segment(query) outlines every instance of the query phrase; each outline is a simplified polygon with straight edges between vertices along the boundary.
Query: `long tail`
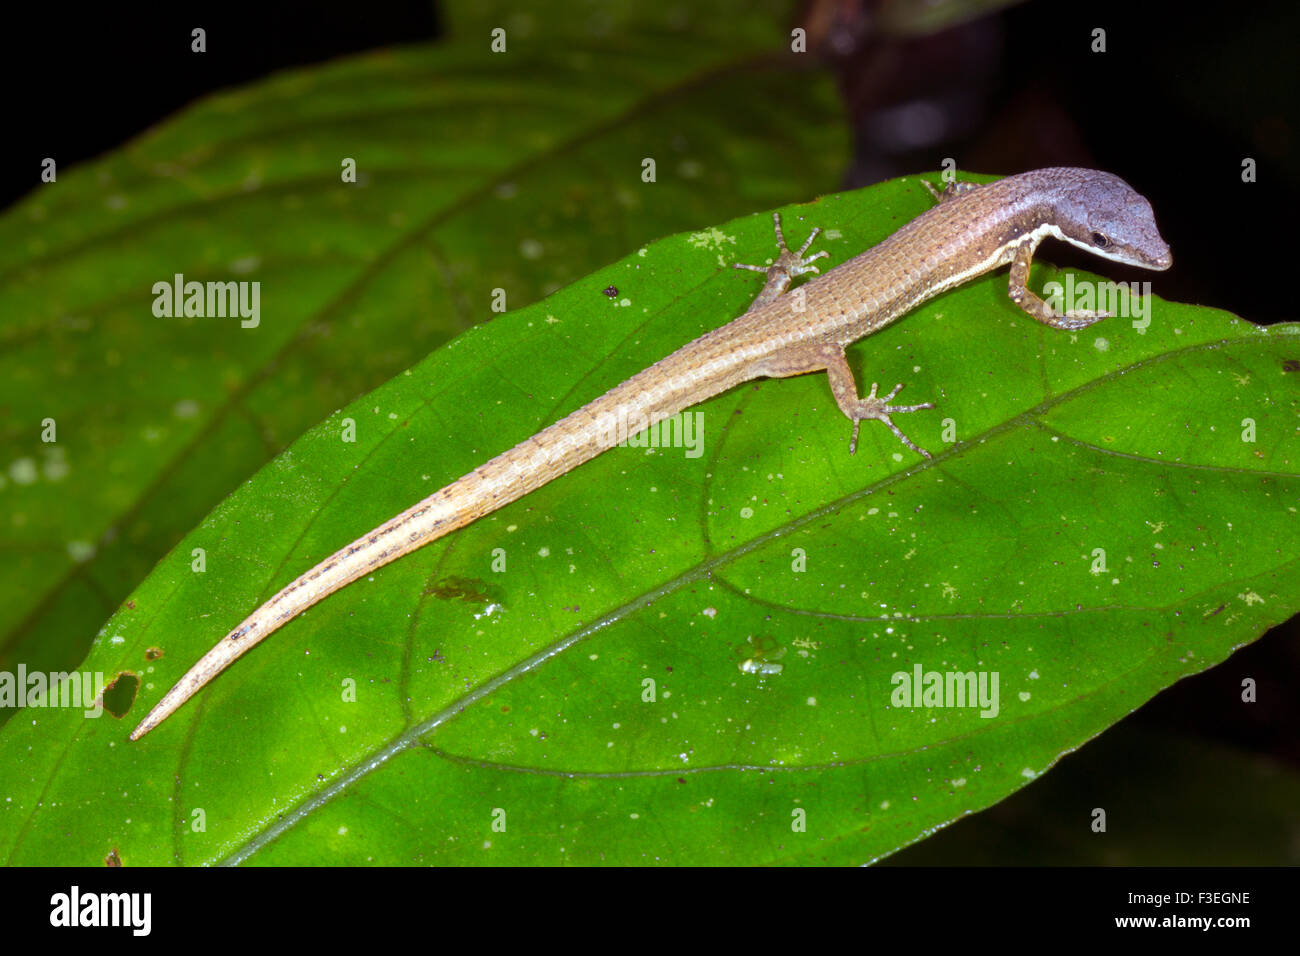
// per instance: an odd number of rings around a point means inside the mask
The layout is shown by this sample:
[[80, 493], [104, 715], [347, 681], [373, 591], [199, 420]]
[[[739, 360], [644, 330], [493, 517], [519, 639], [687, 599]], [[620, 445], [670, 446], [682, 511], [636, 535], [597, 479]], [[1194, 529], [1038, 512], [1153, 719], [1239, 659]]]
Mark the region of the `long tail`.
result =
[[[135, 741], [153, 729], [229, 665], [292, 618], [358, 578], [517, 499], [591, 459], [620, 440], [682, 410], [700, 399], [696, 388], [683, 388], [664, 361], [641, 373], [430, 496], [327, 558], [275, 594], [214, 646], [166, 693], [129, 736]], [[626, 423], [620, 433], [617, 422]]]

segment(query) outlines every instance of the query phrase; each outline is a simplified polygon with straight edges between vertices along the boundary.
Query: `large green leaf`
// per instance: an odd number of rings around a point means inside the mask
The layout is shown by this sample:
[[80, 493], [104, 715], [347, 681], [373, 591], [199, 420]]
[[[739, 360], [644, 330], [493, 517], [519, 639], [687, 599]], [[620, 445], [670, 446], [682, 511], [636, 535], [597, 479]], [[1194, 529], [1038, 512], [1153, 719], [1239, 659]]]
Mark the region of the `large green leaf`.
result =
[[[921, 462], [878, 426], [866, 428], [856, 458], [823, 376], [754, 383], [702, 404], [706, 453], [617, 448], [505, 509], [354, 584], [288, 625], [142, 742], [124, 742], [135, 721], [193, 661], [258, 602], [335, 548], [743, 308], [758, 278], [726, 267], [770, 254], [770, 218], [762, 214], [652, 244], [536, 305], [478, 327], [312, 430], [221, 505], [166, 558], [103, 630], [85, 668], [142, 675], [141, 693], [123, 720], [30, 710], [0, 733], [7, 801], [0, 812], [0, 859], [94, 863], [115, 847], [123, 862], [412, 863], [858, 862], [878, 858], [1010, 793], [1179, 677], [1207, 668], [1300, 606], [1294, 549], [1297, 495], [1296, 325], [1263, 330], [1226, 314], [1153, 299], [1149, 329], [1115, 318], [1076, 334], [1033, 324], [1007, 300], [1004, 274], [969, 283], [855, 347], [867, 381], [910, 383], [906, 398], [935, 400], [939, 409], [906, 416], [907, 431], [936, 455]], [[834, 263], [881, 239], [930, 203], [913, 178], [785, 210], [788, 234], [821, 224]], [[998, 672], [1001, 712], [891, 707], [892, 675], [913, 669]], [[741, 666], [757, 656], [782, 669], [763, 675]], [[207, 572], [191, 572], [193, 548], [206, 549]], [[1242, 441], [1243, 419], [1253, 420], [1258, 440]], [[357, 423], [355, 443], [340, 440], [349, 418]], [[797, 811], [807, 812], [806, 832], [791, 832]], [[1036, 266], [1034, 284], [1061, 277]]]
[[[367, 55], [211, 97], [123, 149], [40, 187], [0, 220], [0, 547], [0, 665], [67, 668], [83, 658], [95, 631], [166, 551], [237, 485], [323, 416], [401, 371], [467, 327], [490, 318], [497, 288], [511, 309], [527, 304], [652, 238], [833, 189], [847, 158], [846, 133], [829, 78], [805, 72], [800, 57], [775, 58], [784, 2], [689, 11], [602, 5], [599, 16], [580, 15], [571, 4], [455, 5], [447, 42]], [[192, 280], [260, 281], [261, 325], [243, 329], [236, 319], [159, 319], [153, 315], [153, 285], [179, 273]], [[507, 53], [491, 52], [489, 26], [507, 28]], [[342, 182], [343, 158], [357, 161], [358, 182]], [[641, 181], [644, 159], [657, 161], [656, 182]], [[58, 443], [42, 441], [45, 420], [55, 422]]]

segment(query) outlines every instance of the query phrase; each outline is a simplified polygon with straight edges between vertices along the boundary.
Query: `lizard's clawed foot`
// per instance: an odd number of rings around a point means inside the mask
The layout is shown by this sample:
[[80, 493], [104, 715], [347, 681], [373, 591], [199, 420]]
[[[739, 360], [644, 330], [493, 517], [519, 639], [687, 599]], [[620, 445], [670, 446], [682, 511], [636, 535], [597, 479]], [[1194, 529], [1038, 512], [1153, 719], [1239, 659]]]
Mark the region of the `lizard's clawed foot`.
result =
[[943, 189], [939, 189], [927, 180], [922, 179], [922, 183], [931, 194], [936, 203], [941, 204], [969, 191], [979, 188], [981, 184], [955, 180], [946, 182]]
[[1105, 311], [1083, 310], [1073, 310], [1065, 312], [1060, 318], [1057, 327], [1072, 331], [1085, 328], [1103, 319], [1114, 317], [1114, 313]]
[[891, 415], [934, 408], [933, 404], [928, 402], [906, 406], [894, 406], [887, 404], [904, 386], [899, 383], [888, 395], [881, 397], [877, 396], [877, 383], [873, 383], [869, 393], [865, 398], [859, 399], [857, 405], [849, 413], [853, 421], [853, 433], [850, 446], [850, 454], [855, 454], [861, 419], [874, 419], [883, 422], [905, 446], [926, 458], [932, 458], [929, 453], [915, 444], [892, 422]]
[[769, 266], [760, 266], [736, 263], [734, 268], [760, 272], [768, 276], [769, 282], [773, 280], [784, 280], [784, 284], [788, 286], [790, 280], [806, 273], [819, 273], [818, 268], [812, 265], [815, 260], [830, 256], [826, 250], [805, 258], [804, 254], [811, 245], [821, 230], [817, 227], [813, 229], [799, 250], [792, 251], [788, 248], [783, 234], [779, 213], [774, 213], [774, 227], [780, 252], [776, 260]]

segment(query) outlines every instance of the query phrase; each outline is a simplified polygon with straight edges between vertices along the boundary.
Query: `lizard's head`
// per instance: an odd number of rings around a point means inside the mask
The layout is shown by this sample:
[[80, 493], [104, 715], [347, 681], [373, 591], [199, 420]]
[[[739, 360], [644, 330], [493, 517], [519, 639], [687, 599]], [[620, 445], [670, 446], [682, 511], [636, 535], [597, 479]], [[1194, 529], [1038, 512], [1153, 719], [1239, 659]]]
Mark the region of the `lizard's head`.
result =
[[1166, 270], [1173, 264], [1171, 251], [1159, 233], [1150, 203], [1120, 178], [1105, 172], [1080, 169], [1078, 182], [1062, 189], [1052, 201], [1056, 231], [1059, 238], [1099, 256], [1124, 264], [1156, 270]]

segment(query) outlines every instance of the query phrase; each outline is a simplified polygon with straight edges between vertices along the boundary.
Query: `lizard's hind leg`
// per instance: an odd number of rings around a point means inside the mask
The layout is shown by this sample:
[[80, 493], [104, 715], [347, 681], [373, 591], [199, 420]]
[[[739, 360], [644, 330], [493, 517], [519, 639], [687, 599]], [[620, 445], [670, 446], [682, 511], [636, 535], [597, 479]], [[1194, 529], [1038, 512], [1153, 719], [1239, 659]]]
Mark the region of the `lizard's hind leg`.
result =
[[877, 396], [877, 383], [873, 383], [867, 397], [859, 397], [855, 379], [842, 348], [832, 344], [821, 344], [789, 348], [764, 360], [761, 366], [762, 374], [771, 377], [785, 377], [825, 370], [835, 399], [840, 409], [853, 423], [853, 432], [850, 445], [850, 454], [855, 454], [861, 420], [872, 419], [883, 422], [905, 446], [926, 458], [932, 457], [928, 452], [911, 441], [892, 421], [892, 415], [934, 408], [933, 404], [928, 402], [905, 406], [896, 406], [888, 404], [903, 387], [900, 383], [888, 395]]

